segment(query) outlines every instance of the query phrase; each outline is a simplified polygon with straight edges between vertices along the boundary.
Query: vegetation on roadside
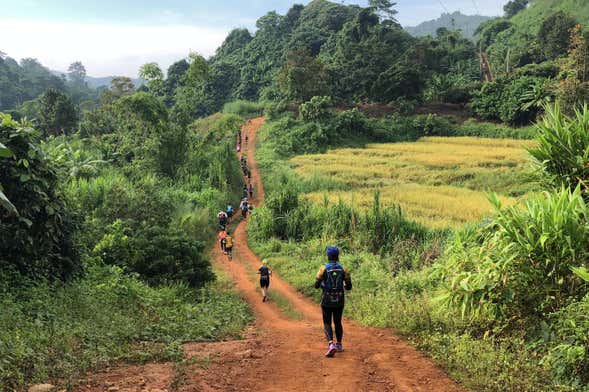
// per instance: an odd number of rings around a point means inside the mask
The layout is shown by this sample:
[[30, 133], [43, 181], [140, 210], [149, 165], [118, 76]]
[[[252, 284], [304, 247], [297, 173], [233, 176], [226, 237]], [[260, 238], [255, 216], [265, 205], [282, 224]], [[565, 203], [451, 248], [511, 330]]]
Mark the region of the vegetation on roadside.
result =
[[[305, 162], [318, 168], [325, 162], [324, 173], [295, 175], [290, 164], [262, 145], [258, 152], [267, 181], [267, 203], [253, 213], [250, 229], [254, 249], [288, 281], [306, 294], [315, 297], [309, 279], [324, 261], [324, 248], [334, 242], [343, 249], [343, 262], [353, 273], [356, 289], [349, 297], [347, 312], [351, 317], [367, 325], [390, 327], [404, 334], [438, 361], [457, 379], [473, 390], [505, 391], [518, 390], [582, 390], [587, 387], [586, 370], [587, 327], [584, 316], [589, 276], [587, 269], [585, 231], [587, 213], [584, 160], [588, 148], [584, 138], [589, 110], [580, 111], [575, 117], [567, 117], [557, 107], [549, 110], [538, 128], [535, 143], [503, 140], [477, 140], [492, 154], [510, 146], [527, 147], [537, 167], [536, 174], [544, 193], [529, 193], [522, 204], [507, 206], [495, 196], [491, 197], [495, 211], [486, 221], [448, 231], [434, 230], [412, 223], [414, 211], [382, 203], [378, 196], [362, 210], [345, 200], [320, 196], [324, 190], [343, 192], [352, 184], [370, 182], [381, 171], [373, 160], [381, 153], [394, 152], [388, 161], [396, 163], [424, 151], [419, 142], [387, 145], [369, 145], [367, 149], [336, 150], [324, 155], [306, 155], [294, 158], [294, 162]], [[352, 152], [368, 154], [364, 159], [350, 154], [355, 163], [340, 172], [327, 169], [342, 155]], [[267, 124], [263, 134], [271, 143], [278, 121]], [[469, 139], [443, 139], [445, 144], [462, 147]], [[503, 188], [532, 186], [525, 177]], [[315, 191], [318, 195], [311, 202], [300, 193]], [[437, 154], [429, 164], [436, 173]], [[425, 144], [441, 140], [425, 138]], [[361, 177], [338, 175], [351, 172]], [[422, 191], [420, 203], [429, 195]], [[500, 182], [501, 175], [494, 174], [493, 179]], [[459, 150], [451, 156], [459, 160]], [[369, 172], [361, 178], [362, 168]], [[511, 170], [524, 171], [515, 165]], [[486, 159], [482, 152], [477, 159]], [[452, 183], [447, 177], [440, 181]]]

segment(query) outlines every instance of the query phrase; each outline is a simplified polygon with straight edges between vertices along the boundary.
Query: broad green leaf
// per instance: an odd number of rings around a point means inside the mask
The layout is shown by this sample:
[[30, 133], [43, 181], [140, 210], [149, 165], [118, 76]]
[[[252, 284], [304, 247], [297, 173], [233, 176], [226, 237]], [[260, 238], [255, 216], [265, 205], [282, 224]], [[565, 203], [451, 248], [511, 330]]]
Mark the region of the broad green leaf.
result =
[[2, 158], [6, 158], [11, 157], [14, 155], [12, 151], [7, 147], [1, 143], [0, 144], [0, 157]]
[[1, 206], [12, 214], [17, 215], [18, 213], [17, 209], [16, 208], [10, 201], [2, 191], [0, 189], [0, 204]]
[[582, 266], [583, 267], [570, 267], [570, 268], [574, 274], [583, 280], [589, 283], [589, 272], [586, 267]]

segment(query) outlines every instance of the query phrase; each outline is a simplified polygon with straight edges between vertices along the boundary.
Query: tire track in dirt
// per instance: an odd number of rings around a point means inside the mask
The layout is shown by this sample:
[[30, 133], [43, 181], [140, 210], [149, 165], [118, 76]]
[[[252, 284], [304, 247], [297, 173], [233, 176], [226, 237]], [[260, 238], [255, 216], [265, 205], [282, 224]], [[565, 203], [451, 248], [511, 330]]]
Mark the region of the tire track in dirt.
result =
[[[271, 282], [270, 293], [278, 291], [302, 316], [301, 320], [286, 318], [273, 302], [262, 303], [256, 282], [251, 280], [251, 272], [258, 269], [261, 262], [247, 245], [247, 222], [239, 222], [234, 234], [235, 241], [233, 261], [229, 261], [216, 246], [212, 252], [212, 257], [217, 265], [227, 272], [252, 309], [256, 320], [242, 341], [197, 344], [193, 343], [184, 346], [188, 360], [181, 364], [150, 364], [142, 366], [126, 366], [100, 373], [87, 380], [88, 387], [77, 389], [83, 391], [129, 392], [134, 391], [257, 391], [383, 391], [406, 392], [442, 391], [455, 392], [464, 390], [447, 377], [444, 372], [423, 355], [386, 329], [361, 327], [348, 320], [344, 320], [344, 352], [337, 354], [334, 359], [322, 356], [327, 345], [323, 336], [320, 308], [274, 274]], [[256, 191], [253, 202], [256, 207], [264, 200], [264, 190], [255, 158], [256, 134], [264, 122], [263, 118], [253, 119], [242, 131], [249, 134], [248, 163], [252, 172], [252, 179]], [[315, 277], [309, 276], [309, 285]]]

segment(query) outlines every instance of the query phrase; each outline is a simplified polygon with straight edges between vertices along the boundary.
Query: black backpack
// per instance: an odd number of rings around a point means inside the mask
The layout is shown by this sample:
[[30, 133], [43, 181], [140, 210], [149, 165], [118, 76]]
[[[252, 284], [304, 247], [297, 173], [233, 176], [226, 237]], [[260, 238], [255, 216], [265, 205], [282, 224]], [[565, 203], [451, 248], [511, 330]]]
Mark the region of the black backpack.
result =
[[323, 293], [321, 301], [321, 306], [330, 308], [343, 307], [344, 305], [344, 277], [345, 273], [343, 267], [338, 264], [326, 264], [323, 276]]

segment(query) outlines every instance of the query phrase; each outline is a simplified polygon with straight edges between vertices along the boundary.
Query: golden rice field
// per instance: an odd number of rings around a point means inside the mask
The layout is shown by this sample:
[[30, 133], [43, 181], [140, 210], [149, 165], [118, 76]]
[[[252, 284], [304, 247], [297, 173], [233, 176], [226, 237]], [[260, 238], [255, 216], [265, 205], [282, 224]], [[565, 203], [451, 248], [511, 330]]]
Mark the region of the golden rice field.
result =
[[[324, 154], [298, 156], [291, 160], [294, 170], [305, 179], [314, 179], [315, 184], [322, 179], [333, 186], [335, 180], [338, 190], [329, 192], [327, 197], [332, 200], [342, 199], [359, 206], [368, 206], [372, 203], [374, 191], [378, 189], [384, 204], [398, 203], [408, 216], [433, 228], [458, 227], [470, 222], [476, 222], [490, 213], [492, 209], [487, 197], [489, 192], [498, 193], [505, 204], [515, 204], [519, 197], [534, 189], [535, 185], [527, 175], [529, 160], [525, 148], [531, 146], [533, 142], [508, 139], [491, 139], [467, 137], [444, 138], [440, 137], [428, 137], [412, 143], [371, 144], [363, 148], [351, 148], [334, 150]], [[326, 192], [322, 190], [306, 194], [308, 198], [318, 201], [324, 201]]]

